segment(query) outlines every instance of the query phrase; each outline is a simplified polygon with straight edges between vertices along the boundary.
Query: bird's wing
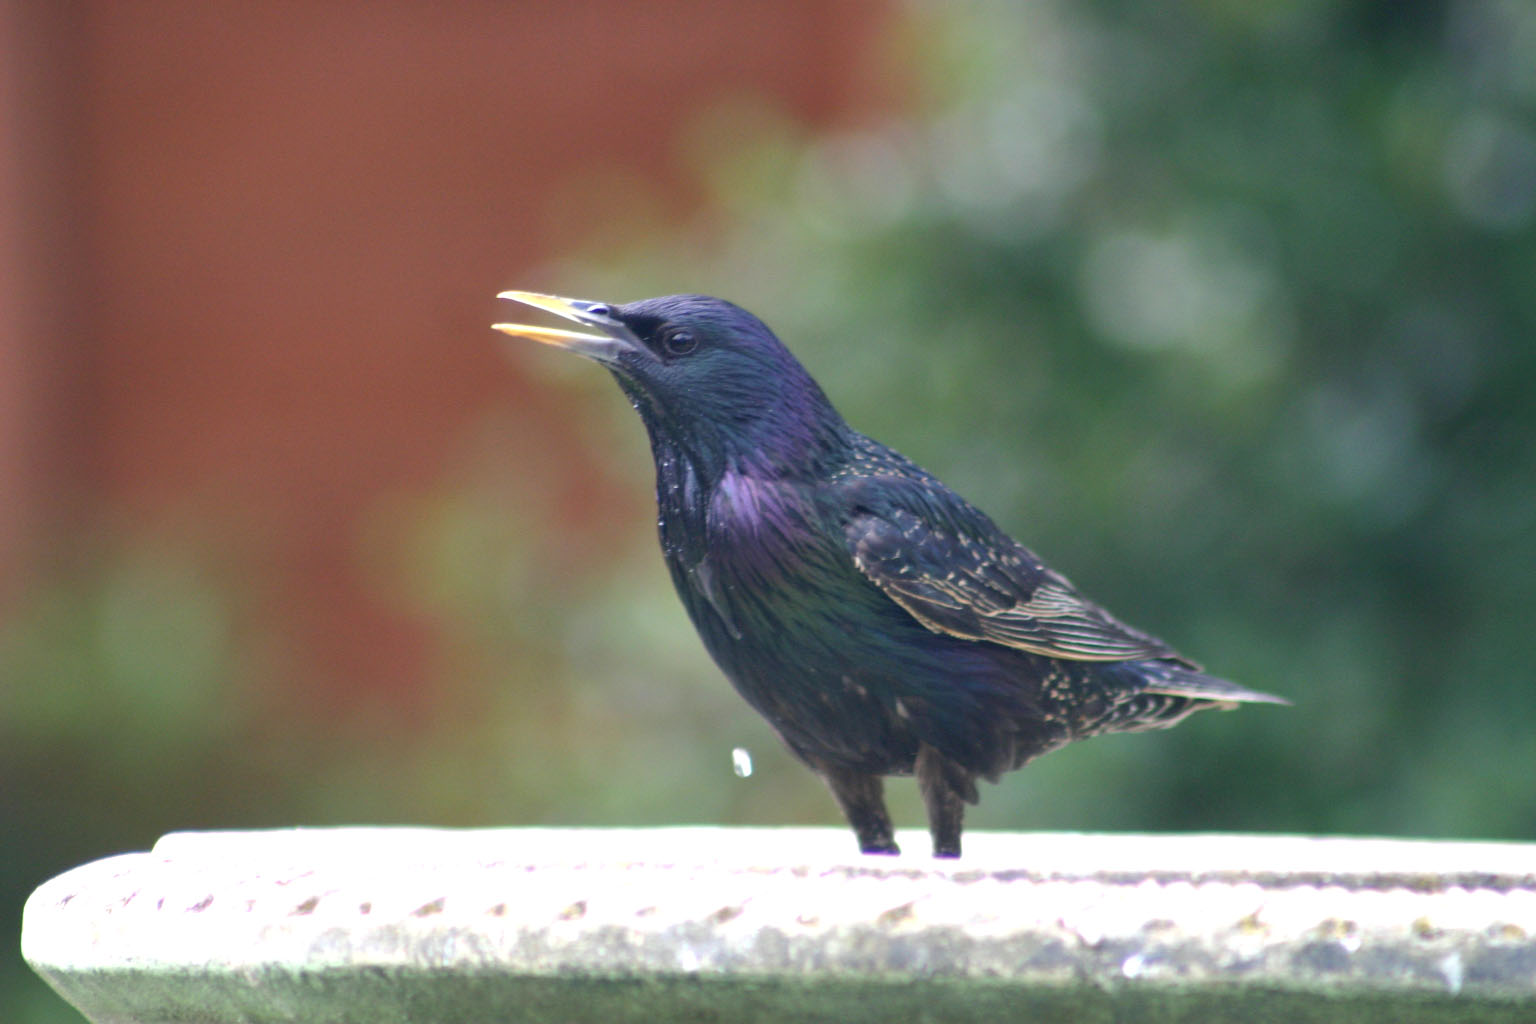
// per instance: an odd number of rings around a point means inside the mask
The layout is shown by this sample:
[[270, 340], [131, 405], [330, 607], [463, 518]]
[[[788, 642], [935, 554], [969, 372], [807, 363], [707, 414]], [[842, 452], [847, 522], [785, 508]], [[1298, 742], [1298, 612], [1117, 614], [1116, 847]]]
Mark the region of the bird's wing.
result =
[[929, 501], [913, 501], [906, 507], [886, 505], [877, 511], [867, 506], [853, 508], [844, 522], [846, 540], [857, 568], [887, 595], [930, 630], [971, 640], [987, 641], [1054, 658], [1088, 661], [1180, 657], [1160, 640], [1125, 625], [1079, 594], [1066, 578], [1045, 566], [1034, 554], [998, 530], [984, 515], [965, 505], [959, 518], [932, 508]]

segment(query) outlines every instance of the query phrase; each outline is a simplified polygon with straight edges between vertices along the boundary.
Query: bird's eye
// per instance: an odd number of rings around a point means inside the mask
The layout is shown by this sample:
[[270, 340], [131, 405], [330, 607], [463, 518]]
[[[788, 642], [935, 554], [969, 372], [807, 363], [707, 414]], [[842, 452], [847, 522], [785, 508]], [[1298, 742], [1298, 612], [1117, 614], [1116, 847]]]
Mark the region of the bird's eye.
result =
[[673, 356], [684, 356], [694, 351], [698, 344], [697, 339], [693, 332], [685, 329], [672, 329], [663, 333], [661, 339], [662, 346], [666, 354]]

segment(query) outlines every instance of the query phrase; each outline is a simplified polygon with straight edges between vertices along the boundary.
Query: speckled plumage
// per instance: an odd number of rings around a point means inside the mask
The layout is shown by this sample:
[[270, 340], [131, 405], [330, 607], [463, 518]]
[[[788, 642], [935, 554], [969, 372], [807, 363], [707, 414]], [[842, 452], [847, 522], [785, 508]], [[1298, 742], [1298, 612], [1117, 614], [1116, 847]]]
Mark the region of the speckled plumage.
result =
[[672, 296], [619, 306], [506, 293], [603, 331], [599, 337], [507, 324], [499, 329], [581, 352], [607, 365], [647, 426], [656, 466], [660, 545], [678, 593], [711, 656], [745, 699], [767, 720], [797, 757], [824, 777], [867, 853], [897, 853], [880, 786], [885, 775], [916, 775], [927, 806], [936, 856], [958, 856], [964, 803], [977, 801], [976, 778], [991, 780], [1073, 740], [1108, 732], [1164, 728], [1200, 709], [1276, 699], [1205, 674], [1160, 640], [1116, 621], [931, 474], [847, 425], [804, 369], [760, 321], [731, 303], [700, 296]]

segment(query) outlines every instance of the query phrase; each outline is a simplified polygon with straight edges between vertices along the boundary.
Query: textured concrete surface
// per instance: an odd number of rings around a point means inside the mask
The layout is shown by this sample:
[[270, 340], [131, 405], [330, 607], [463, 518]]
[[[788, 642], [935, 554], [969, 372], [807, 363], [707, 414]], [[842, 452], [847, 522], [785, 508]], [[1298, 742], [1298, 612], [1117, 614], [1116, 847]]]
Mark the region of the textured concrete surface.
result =
[[[41, 886], [26, 905], [22, 949], [30, 964], [95, 1022], [310, 1022], [804, 1020], [1371, 1022], [1536, 1021], [1536, 845], [1252, 836], [969, 834], [963, 861], [858, 857], [843, 829], [451, 830], [363, 828], [167, 835], [151, 852], [114, 856], [73, 870]], [[924, 835], [902, 835], [906, 849], [925, 849]]]

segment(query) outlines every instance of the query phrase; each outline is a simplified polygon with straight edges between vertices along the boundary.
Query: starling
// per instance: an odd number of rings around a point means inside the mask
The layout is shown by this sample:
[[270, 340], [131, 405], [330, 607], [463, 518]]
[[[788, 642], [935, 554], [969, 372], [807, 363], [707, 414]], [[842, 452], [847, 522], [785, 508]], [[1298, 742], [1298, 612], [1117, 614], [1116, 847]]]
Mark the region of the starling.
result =
[[728, 301], [682, 294], [618, 305], [509, 290], [499, 295], [575, 321], [588, 331], [499, 323], [495, 329], [584, 355], [609, 369], [645, 424], [654, 457], [661, 548], [677, 592], [710, 655], [745, 700], [763, 716], [795, 756], [824, 779], [866, 854], [898, 854], [883, 794], [883, 776], [915, 775], [926, 808], [936, 857], [959, 857], [964, 806], [978, 802], [977, 778], [991, 780], [1071, 741], [1109, 732], [1165, 728], [1202, 709], [1284, 700], [1206, 674], [1159, 639], [1118, 621], [940, 481], [898, 453], [848, 427], [807, 371], [760, 320]]

